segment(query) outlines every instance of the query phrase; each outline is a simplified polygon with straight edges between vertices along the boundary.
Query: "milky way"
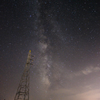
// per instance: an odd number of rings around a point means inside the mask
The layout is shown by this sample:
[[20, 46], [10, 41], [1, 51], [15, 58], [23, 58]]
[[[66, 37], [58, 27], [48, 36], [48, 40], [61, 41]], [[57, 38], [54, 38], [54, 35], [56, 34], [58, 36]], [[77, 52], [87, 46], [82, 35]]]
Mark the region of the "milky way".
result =
[[1, 9], [0, 11], [1, 15], [0, 33], [1, 31], [0, 41], [1, 39], [0, 48], [1, 52], [0, 53], [1, 57], [0, 58], [0, 99], [13, 100], [20, 80], [20, 78], [24, 69], [27, 56], [29, 50], [31, 50], [34, 56], [34, 60], [33, 65], [30, 70], [30, 100], [99, 100], [100, 98], [100, 39], [100, 23], [99, 16], [100, 16], [99, 12], [100, 10], [99, 3], [95, 1], [89, 1], [87, 0], [83, 1], [65, 0], [67, 1], [61, 0], [14, 0], [8, 1], [4, 0], [0, 5]]

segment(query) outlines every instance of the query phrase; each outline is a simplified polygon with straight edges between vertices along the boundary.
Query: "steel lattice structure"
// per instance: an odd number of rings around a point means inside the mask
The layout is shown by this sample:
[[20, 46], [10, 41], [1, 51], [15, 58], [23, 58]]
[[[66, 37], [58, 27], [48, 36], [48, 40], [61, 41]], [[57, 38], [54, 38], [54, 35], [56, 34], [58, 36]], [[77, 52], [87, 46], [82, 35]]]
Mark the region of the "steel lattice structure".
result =
[[31, 53], [31, 49], [28, 54], [26, 65], [23, 73], [18, 87], [17, 90], [14, 100], [29, 100], [29, 84], [30, 74], [29, 76], [30, 72], [30, 65], [32, 65], [32, 61], [33, 61]]

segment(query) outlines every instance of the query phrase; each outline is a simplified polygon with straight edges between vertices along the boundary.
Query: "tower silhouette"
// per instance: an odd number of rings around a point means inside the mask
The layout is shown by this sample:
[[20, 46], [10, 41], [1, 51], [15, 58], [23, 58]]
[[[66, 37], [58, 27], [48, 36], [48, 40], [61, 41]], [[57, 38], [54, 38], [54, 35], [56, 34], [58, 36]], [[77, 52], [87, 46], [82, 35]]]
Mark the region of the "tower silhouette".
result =
[[26, 64], [23, 74], [22, 74], [20, 82], [18, 87], [17, 90], [14, 100], [29, 100], [29, 86], [30, 74], [29, 76], [30, 72], [30, 65], [32, 65], [33, 59], [32, 58], [33, 56], [31, 54], [31, 50], [29, 50], [29, 51]]

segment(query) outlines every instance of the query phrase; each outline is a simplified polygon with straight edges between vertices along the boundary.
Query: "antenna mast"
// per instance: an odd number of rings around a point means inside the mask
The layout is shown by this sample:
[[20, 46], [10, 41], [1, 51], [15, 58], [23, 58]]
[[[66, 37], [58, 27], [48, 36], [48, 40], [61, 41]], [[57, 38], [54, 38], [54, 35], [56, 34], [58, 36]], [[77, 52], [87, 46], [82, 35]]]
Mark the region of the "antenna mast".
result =
[[23, 74], [22, 74], [20, 82], [18, 87], [17, 90], [14, 100], [29, 100], [29, 86], [30, 72], [30, 65], [32, 65], [32, 61], [33, 61], [31, 54], [31, 50], [29, 50], [29, 51], [26, 64]]

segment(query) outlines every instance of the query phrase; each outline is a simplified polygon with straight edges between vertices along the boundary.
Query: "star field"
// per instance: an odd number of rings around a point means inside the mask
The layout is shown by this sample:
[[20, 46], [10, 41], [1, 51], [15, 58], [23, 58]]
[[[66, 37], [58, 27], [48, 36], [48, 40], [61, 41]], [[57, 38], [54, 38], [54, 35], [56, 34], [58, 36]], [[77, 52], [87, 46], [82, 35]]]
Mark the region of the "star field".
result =
[[29, 49], [34, 56], [34, 64], [30, 70], [30, 100], [74, 100], [99, 100], [100, 98], [100, 39], [100, 10], [99, 1], [95, 0], [89, 1], [91, 0], [85, 0], [81, 1], [77, 0], [9, 0], [3, 0], [0, 4], [0, 100], [13, 100], [23, 71], [24, 69]]

